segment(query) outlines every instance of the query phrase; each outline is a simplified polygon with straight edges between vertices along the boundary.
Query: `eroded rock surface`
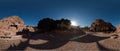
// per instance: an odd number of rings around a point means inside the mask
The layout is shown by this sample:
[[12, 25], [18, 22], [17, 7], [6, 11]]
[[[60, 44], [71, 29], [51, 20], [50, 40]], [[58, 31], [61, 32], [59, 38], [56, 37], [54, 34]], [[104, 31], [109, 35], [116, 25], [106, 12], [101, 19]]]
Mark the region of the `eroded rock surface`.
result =
[[91, 25], [90, 29], [91, 31], [100, 32], [107, 32], [107, 31], [111, 32], [116, 30], [116, 29], [111, 23], [107, 22], [103, 21], [105, 20], [100, 19], [96, 19]]
[[36, 31], [34, 27], [30, 26], [27, 26], [23, 29], [27, 29], [31, 32], [35, 32]]
[[116, 33], [120, 33], [120, 25], [118, 25], [116, 29]]
[[18, 16], [11, 16], [7, 18], [2, 18], [4, 19], [0, 20], [0, 36], [7, 36], [16, 35], [16, 32], [22, 31], [25, 25], [24, 24], [23, 20]]

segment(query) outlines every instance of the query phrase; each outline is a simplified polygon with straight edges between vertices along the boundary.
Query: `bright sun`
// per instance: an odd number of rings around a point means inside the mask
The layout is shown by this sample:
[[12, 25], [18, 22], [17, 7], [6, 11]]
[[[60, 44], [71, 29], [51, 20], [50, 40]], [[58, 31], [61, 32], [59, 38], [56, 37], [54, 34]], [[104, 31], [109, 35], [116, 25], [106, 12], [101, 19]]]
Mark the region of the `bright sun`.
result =
[[77, 22], [75, 21], [71, 21], [71, 25], [73, 26], [77, 26]]

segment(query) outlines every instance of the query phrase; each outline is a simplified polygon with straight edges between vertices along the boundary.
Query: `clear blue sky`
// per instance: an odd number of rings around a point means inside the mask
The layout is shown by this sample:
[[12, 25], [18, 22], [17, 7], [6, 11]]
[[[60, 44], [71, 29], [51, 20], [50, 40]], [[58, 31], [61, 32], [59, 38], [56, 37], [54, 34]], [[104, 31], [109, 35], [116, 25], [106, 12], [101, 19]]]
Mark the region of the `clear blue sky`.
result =
[[103, 19], [108, 22], [112, 22], [111, 23], [116, 26], [119, 24], [120, 24], [120, 0], [0, 0], [0, 19], [7, 16], [17, 15], [21, 17], [24, 21], [26, 25], [31, 25], [36, 26], [39, 20], [43, 18], [48, 17], [55, 19], [66, 18], [72, 20], [77, 21], [77, 23], [81, 26], [89, 26], [94, 20], [100, 18], [98, 19]]

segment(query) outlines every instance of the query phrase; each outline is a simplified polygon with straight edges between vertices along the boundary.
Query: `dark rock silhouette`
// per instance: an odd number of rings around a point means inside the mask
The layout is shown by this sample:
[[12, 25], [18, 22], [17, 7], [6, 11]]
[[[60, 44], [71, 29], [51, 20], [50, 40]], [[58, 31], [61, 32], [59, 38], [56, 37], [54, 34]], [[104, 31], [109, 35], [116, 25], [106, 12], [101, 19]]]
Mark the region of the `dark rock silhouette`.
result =
[[40, 29], [40, 30], [48, 32], [54, 30], [56, 26], [55, 22], [56, 21], [50, 18], [43, 18], [43, 19], [39, 21], [38, 25], [38, 29]]
[[116, 29], [111, 23], [107, 22], [103, 21], [105, 20], [99, 19], [97, 19], [91, 24], [90, 31], [101, 32], [112, 32], [116, 30]]
[[55, 30], [56, 29], [60, 29], [64, 30], [68, 29], [71, 23], [70, 20], [66, 19], [63, 19], [63, 18], [60, 20], [54, 20], [50, 18], [43, 18], [43, 19], [39, 21], [38, 26], [37, 26], [40, 31], [41, 29], [41, 32], [50, 32]]
[[62, 18], [61, 20], [57, 20], [55, 21], [57, 25], [57, 28], [63, 30], [69, 29], [69, 28], [71, 24], [70, 20]]

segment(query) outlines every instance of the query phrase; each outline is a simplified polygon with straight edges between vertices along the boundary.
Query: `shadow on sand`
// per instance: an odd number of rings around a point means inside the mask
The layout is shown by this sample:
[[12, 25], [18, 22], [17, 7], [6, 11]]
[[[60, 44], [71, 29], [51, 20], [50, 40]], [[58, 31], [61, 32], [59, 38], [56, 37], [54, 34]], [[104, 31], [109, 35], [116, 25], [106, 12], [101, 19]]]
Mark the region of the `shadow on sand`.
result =
[[105, 47], [98, 42], [96, 42], [97, 45], [99, 49], [99, 51], [120, 51], [120, 50], [110, 49], [106, 47]]
[[78, 39], [73, 40], [78, 42], [85, 43], [91, 43], [96, 42], [96, 43], [98, 47], [99, 51], [118, 51], [120, 50], [110, 49], [106, 47], [105, 47], [99, 43], [99, 41], [104, 40], [109, 38], [111, 37], [101, 37], [90, 34], [87, 35]]
[[74, 40], [75, 41], [85, 43], [90, 43], [102, 40], [110, 38], [108, 37], [101, 37], [90, 34], [87, 35], [82, 37]]
[[25, 50], [27, 46], [28, 48], [29, 44], [29, 38], [27, 41], [23, 42], [22, 42], [17, 46], [14, 45], [14, 47], [10, 46], [7, 50]]
[[[35, 49], [44, 50], [48, 50], [55, 49], [61, 47], [70, 41], [70, 38], [74, 38], [71, 36], [69, 37], [65, 35], [61, 35], [53, 34], [51, 35], [55, 37], [51, 37], [50, 35], [46, 34], [39, 34], [39, 32], [32, 32], [29, 31], [25, 32], [18, 32], [17, 34], [23, 33], [21, 34], [26, 33], [26, 37], [24, 34], [23, 38], [27, 38], [28, 40], [24, 42], [21, 42], [18, 46], [10, 47], [7, 49], [5, 50], [24, 50], [28, 47]], [[97, 45], [100, 51], [106, 50], [104, 51], [109, 50], [109, 51], [112, 50], [112, 49], [107, 48], [100, 44], [99, 41], [102, 40], [110, 38], [108, 37], [101, 37], [89, 34], [87, 35], [82, 37], [74, 40], [74, 41], [82, 43], [89, 43], [96, 42]], [[48, 42], [41, 44], [31, 44], [28, 42], [32, 39], [37, 40], [38, 39], [47, 40]], [[32, 35], [27, 35], [30, 34]]]
[[[43, 48], [43, 50], [54, 49], [58, 48], [64, 45], [68, 42], [69, 42], [69, 40], [70, 36], [68, 39], [68, 37], [65, 39], [62, 38], [66, 36], [62, 35], [57, 35], [51, 34], [53, 35], [43, 34], [39, 34], [39, 32], [31, 32], [27, 31], [27, 32], [22, 31], [24, 32], [19, 32], [16, 34], [21, 35], [22, 33], [23, 37], [24, 38], [28, 40], [23, 42], [22, 42], [17, 46], [12, 47], [11, 45], [8, 49], [5, 50], [24, 50], [28, 47], [35, 48], [33, 49], [38, 49], [42, 50]], [[37, 39], [45, 40], [49, 41], [48, 42], [41, 44], [31, 44], [29, 43], [31, 39], [32, 40], [39, 40]], [[53, 36], [55, 37], [50, 37]], [[31, 34], [31, 35], [30, 36], [30, 34]]]

